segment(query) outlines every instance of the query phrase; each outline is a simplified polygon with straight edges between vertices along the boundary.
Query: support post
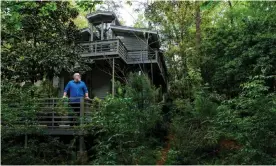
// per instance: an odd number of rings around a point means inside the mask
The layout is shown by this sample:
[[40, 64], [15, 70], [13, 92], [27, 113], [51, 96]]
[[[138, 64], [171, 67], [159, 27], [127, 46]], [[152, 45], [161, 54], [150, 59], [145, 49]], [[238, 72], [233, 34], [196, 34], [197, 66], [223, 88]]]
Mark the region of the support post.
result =
[[[112, 31], [111, 30], [112, 38], [113, 39], [117, 38], [115, 37], [115, 33]], [[115, 21], [114, 19], [111, 23], [111, 25], [115, 25]]]
[[[86, 154], [85, 151], [85, 147], [83, 131], [80, 131], [79, 140], [79, 152], [78, 157], [80, 161], [82, 164], [85, 163]], [[84, 124], [83, 123], [84, 113], [85, 109], [84, 106], [85, 108], [85, 103], [84, 98], [81, 98], [80, 103], [80, 125]]]
[[104, 25], [102, 21], [101, 26], [101, 40], [103, 40], [103, 37]]
[[151, 63], [151, 79], [153, 85], [153, 70], [152, 61]]
[[93, 41], [93, 24], [91, 23], [89, 23], [90, 27], [90, 32], [91, 34], [90, 41]]
[[25, 139], [24, 148], [27, 148], [27, 141], [28, 137], [27, 139], [27, 134], [25, 134], [25, 138], [23, 139]]
[[84, 109], [84, 98], [81, 98], [80, 105], [80, 125], [84, 124], [83, 123]]
[[77, 156], [80, 163], [83, 164], [87, 163], [87, 154], [85, 150], [84, 136], [82, 135], [80, 135], [79, 138], [79, 151]]
[[113, 98], [115, 94], [115, 75], [114, 77], [115, 71], [115, 60], [113, 57], [112, 71], [112, 94]]
[[79, 150], [82, 155], [84, 151], [84, 139], [83, 135], [80, 135], [79, 140]]
[[118, 56], [121, 56], [119, 50], [120, 45], [120, 41], [118, 39], [117, 41], [117, 47], [116, 50], [117, 48], [116, 52], [120, 55]]

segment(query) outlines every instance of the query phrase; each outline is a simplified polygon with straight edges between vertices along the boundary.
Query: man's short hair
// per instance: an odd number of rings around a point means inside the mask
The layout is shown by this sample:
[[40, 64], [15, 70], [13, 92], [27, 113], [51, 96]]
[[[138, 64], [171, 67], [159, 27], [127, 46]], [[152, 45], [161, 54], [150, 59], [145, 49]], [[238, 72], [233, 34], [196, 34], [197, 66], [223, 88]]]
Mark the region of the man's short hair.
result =
[[74, 73], [73, 77], [78, 76], [82, 76], [78, 73]]

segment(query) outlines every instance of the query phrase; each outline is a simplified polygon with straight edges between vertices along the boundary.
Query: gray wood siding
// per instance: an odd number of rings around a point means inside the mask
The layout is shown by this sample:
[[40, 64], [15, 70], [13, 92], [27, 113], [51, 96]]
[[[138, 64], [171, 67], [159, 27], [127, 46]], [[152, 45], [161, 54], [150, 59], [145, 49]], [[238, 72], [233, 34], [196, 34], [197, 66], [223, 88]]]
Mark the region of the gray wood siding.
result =
[[89, 95], [91, 96], [95, 96], [99, 98], [104, 98], [109, 92], [110, 94], [111, 80], [112, 79], [110, 75], [98, 69], [92, 69], [91, 76], [91, 84], [92, 84], [90, 88], [92, 88], [92, 94]]
[[148, 48], [147, 41], [141, 37], [131, 36], [121, 36], [119, 37], [126, 47], [128, 51], [134, 51], [143, 50], [147, 50]]

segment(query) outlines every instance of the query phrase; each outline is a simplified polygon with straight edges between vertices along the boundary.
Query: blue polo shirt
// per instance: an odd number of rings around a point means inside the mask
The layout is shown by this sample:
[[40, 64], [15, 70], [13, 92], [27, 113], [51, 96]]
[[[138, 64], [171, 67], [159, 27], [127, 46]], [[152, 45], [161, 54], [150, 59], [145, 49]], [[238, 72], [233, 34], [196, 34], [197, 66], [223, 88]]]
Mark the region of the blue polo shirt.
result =
[[70, 91], [70, 99], [71, 97], [70, 101], [73, 102], [80, 102], [80, 98], [84, 97], [86, 92], [87, 94], [88, 92], [88, 90], [85, 83], [82, 81], [76, 82], [73, 80], [71, 81], [69, 81], [64, 90], [64, 92], [68, 92], [69, 89]]

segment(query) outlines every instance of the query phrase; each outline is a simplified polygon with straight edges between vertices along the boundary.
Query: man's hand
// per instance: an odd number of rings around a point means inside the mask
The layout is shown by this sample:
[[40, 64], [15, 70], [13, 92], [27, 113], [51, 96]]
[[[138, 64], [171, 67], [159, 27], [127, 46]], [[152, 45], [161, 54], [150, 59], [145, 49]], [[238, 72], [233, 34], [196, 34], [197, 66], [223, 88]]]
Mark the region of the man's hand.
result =
[[88, 94], [89, 93], [85, 93], [85, 99], [89, 99]]

